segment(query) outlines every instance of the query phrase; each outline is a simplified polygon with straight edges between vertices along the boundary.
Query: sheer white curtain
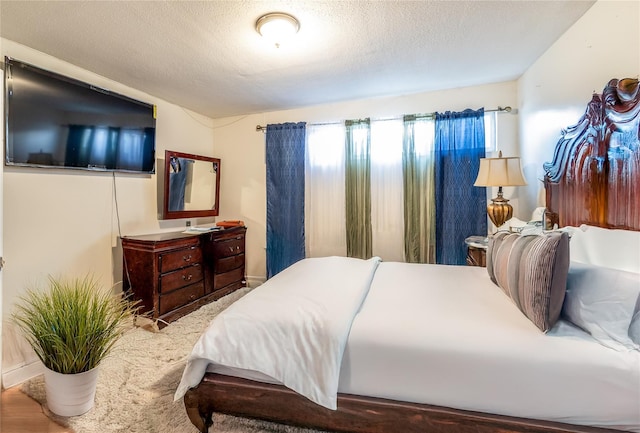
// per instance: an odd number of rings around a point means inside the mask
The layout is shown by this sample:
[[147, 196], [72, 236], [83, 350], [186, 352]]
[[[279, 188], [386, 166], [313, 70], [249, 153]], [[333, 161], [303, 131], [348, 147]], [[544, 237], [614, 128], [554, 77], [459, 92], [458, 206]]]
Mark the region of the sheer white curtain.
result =
[[371, 122], [371, 212], [372, 234], [372, 253], [386, 261], [403, 261], [404, 257], [403, 186], [402, 161], [403, 141], [403, 124], [401, 119], [375, 121]]
[[[307, 257], [318, 257], [332, 255], [346, 256], [345, 198], [345, 126], [340, 124], [308, 125], [307, 130], [307, 138], [305, 214], [306, 250]], [[373, 121], [371, 127], [371, 210], [373, 255], [378, 256], [387, 261], [403, 261], [403, 214], [402, 143], [403, 125], [401, 120]]]
[[345, 128], [343, 124], [331, 124], [327, 125], [307, 125], [307, 145], [305, 175], [305, 223], [306, 257], [319, 257], [335, 255], [346, 256], [345, 195]]

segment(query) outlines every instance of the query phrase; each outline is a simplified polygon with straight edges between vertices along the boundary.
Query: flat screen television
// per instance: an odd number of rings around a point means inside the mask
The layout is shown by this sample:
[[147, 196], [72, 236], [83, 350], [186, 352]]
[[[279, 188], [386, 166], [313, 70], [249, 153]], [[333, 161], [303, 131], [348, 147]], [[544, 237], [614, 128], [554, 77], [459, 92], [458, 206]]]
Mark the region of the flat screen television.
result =
[[150, 174], [155, 172], [155, 106], [122, 95], [9, 58], [5, 56], [5, 165], [48, 168], [65, 168], [98, 171], [112, 171]]

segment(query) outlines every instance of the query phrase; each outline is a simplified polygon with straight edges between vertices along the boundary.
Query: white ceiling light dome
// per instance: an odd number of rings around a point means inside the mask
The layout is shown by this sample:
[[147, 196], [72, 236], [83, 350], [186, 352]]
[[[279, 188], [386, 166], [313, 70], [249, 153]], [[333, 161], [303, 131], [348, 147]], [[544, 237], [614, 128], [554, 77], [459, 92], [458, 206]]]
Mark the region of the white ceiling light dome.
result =
[[255, 27], [257, 32], [272, 43], [277, 47], [288, 38], [296, 34], [300, 28], [300, 24], [296, 18], [289, 14], [281, 12], [275, 12], [262, 15], [256, 22]]

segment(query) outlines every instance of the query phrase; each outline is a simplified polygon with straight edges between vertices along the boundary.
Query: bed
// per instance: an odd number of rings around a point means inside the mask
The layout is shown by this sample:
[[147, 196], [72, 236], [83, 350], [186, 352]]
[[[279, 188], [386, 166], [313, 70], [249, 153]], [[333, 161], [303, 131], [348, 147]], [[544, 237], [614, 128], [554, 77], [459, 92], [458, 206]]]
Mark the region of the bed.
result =
[[[480, 433], [571, 432], [576, 433], [626, 431], [640, 432], [640, 353], [629, 329], [639, 327], [637, 280], [640, 264], [640, 152], [638, 142], [640, 99], [637, 80], [610, 80], [602, 94], [594, 96], [580, 122], [563, 133], [551, 163], [545, 165], [548, 217], [564, 229], [525, 239], [516, 234], [505, 233], [492, 237], [486, 268], [421, 265], [341, 258], [307, 259], [296, 264], [242, 298], [212, 322], [207, 334], [195, 346], [175, 397], [183, 397], [189, 418], [201, 433], [209, 430], [213, 411], [342, 432], [437, 432]], [[593, 305], [625, 306], [625, 311], [609, 310], [602, 317], [613, 318], [612, 333], [600, 325], [591, 327], [593, 311], [579, 307], [583, 299], [594, 301]], [[530, 280], [540, 281], [549, 301], [544, 315], [528, 309], [538, 301], [517, 295]], [[503, 264], [517, 257], [523, 272], [546, 269], [544, 278], [514, 282]], [[601, 302], [591, 289], [597, 285], [605, 287], [613, 280], [627, 291], [615, 291], [615, 302]], [[546, 257], [532, 267], [523, 257]], [[530, 253], [548, 247], [551, 254]], [[572, 264], [568, 263], [569, 234]]]

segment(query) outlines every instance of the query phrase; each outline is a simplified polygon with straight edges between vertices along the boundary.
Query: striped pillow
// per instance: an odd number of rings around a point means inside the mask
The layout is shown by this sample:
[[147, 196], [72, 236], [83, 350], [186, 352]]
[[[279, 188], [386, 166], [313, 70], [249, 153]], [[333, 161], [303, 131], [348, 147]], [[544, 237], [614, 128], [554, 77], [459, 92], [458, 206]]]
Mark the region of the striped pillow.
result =
[[504, 232], [500, 232], [490, 237], [487, 255], [487, 270], [492, 281], [499, 286], [523, 313], [543, 332], [547, 332], [556, 322], [561, 312], [565, 294], [569, 262], [569, 237], [567, 233], [559, 232], [525, 236]]

